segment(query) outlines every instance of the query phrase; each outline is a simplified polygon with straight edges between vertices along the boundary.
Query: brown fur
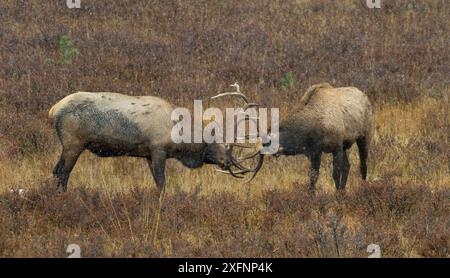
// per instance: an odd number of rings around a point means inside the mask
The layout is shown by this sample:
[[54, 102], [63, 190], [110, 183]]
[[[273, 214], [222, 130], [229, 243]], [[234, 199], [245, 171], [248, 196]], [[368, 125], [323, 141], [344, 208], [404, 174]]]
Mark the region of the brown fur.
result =
[[334, 88], [328, 83], [322, 83], [311, 86], [310, 89], [309, 87], [302, 97], [300, 102], [301, 102], [302, 105], [307, 105], [312, 96], [316, 93], [316, 91], [327, 88]]
[[311, 86], [303, 96], [300, 107], [289, 117], [281, 123], [279, 136], [280, 148], [279, 154], [289, 155], [304, 154], [310, 159], [312, 166], [310, 186], [313, 191], [319, 174], [321, 153], [333, 153], [333, 176], [337, 188], [340, 189], [345, 187], [350, 167], [346, 151], [356, 142], [358, 146], [360, 155], [362, 177], [366, 179], [367, 169], [367, 157], [369, 144], [372, 134], [372, 110], [371, 105], [366, 95], [355, 87], [334, 88], [327, 83]]

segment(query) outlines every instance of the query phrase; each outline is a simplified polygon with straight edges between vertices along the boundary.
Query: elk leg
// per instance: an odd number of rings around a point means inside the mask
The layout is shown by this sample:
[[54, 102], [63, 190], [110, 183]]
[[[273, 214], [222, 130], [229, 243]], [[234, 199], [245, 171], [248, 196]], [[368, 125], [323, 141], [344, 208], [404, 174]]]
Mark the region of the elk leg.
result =
[[346, 151], [344, 151], [343, 154], [343, 166], [341, 180], [341, 187], [343, 190], [346, 186], [347, 181], [349, 173], [350, 168], [350, 164], [348, 159], [348, 155]]
[[164, 191], [165, 181], [165, 170], [166, 156], [166, 152], [161, 150], [156, 150], [152, 152], [151, 156], [151, 160], [147, 159], [148, 162], [155, 182], [160, 192]]
[[367, 174], [367, 165], [368, 151], [366, 139], [367, 138], [364, 137], [357, 139], [357, 144], [359, 152], [360, 162], [360, 169], [361, 175], [363, 180], [366, 180]]
[[82, 149], [78, 148], [63, 148], [63, 151], [58, 162], [54, 168], [53, 173], [56, 177], [58, 181], [57, 183], [57, 187], [62, 189], [64, 192], [67, 191], [67, 185], [70, 174], [72, 170], [76, 163], [76, 162], [82, 151]]
[[321, 152], [317, 153], [314, 153], [310, 155], [311, 166], [310, 179], [310, 183], [309, 188], [310, 192], [314, 192], [315, 190], [315, 186], [317, 182], [319, 174], [321, 161]]
[[153, 170], [151, 157], [147, 157], [146, 160], [148, 164], [150, 171], [152, 175], [152, 177], [154, 177], [154, 173]]
[[343, 163], [344, 157], [344, 152], [342, 148], [340, 148], [340, 149], [334, 152], [333, 153], [333, 177], [335, 184], [337, 190], [341, 189], [342, 179], [341, 180], [343, 170], [343, 166], [344, 162]]

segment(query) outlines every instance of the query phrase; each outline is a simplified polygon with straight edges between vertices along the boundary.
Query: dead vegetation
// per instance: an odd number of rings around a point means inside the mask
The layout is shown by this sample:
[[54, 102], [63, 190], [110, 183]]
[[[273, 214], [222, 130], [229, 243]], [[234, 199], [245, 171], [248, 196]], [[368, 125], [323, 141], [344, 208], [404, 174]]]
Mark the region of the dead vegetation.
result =
[[366, 249], [369, 244], [376, 243], [381, 245], [383, 257], [445, 257], [449, 255], [448, 215], [450, 192], [448, 188], [432, 190], [428, 187], [409, 184], [397, 184], [391, 181], [364, 183], [350, 194], [320, 194], [312, 199], [303, 184], [296, 184], [289, 190], [266, 190], [258, 197], [241, 198], [231, 192], [219, 192], [208, 196], [199, 194], [200, 188], [188, 192], [177, 189], [165, 198], [160, 226], [157, 232], [153, 229], [158, 202], [156, 191], [140, 187], [132, 187], [127, 192], [111, 193], [81, 187], [56, 196], [53, 186], [46, 185], [23, 194], [5, 193], [1, 194], [0, 215], [2, 221], [0, 237], [0, 255], [11, 257], [64, 257], [66, 246], [72, 243], [79, 244], [84, 257], [298, 257], [367, 257]]

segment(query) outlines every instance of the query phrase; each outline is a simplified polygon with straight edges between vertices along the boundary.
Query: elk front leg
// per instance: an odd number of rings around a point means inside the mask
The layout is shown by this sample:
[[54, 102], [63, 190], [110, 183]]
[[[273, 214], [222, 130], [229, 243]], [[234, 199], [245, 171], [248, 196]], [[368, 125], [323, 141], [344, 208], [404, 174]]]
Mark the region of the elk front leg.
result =
[[315, 186], [317, 182], [319, 174], [321, 161], [321, 152], [318, 152], [310, 154], [311, 169], [310, 174], [310, 181], [309, 188], [310, 192], [314, 193], [315, 191]]
[[343, 178], [344, 158], [344, 150], [340, 147], [337, 151], [333, 152], [333, 178], [335, 183], [336, 189], [341, 190], [339, 189], [343, 189], [342, 185], [343, 181], [342, 176]]
[[343, 166], [341, 180], [341, 188], [344, 189], [345, 189], [349, 173], [350, 169], [350, 164], [348, 159], [348, 155], [346, 151], [344, 149], [343, 156]]
[[152, 152], [151, 156], [152, 157], [147, 159], [152, 174], [155, 182], [160, 192], [164, 191], [165, 183], [165, 172], [166, 156], [166, 152], [161, 150], [156, 150]]

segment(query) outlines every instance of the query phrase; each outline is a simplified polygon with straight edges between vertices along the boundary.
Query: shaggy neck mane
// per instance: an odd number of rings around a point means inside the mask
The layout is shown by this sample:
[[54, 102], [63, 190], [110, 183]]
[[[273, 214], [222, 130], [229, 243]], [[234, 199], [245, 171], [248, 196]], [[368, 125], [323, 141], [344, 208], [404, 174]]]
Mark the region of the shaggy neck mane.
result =
[[318, 91], [322, 89], [329, 89], [334, 87], [329, 84], [330, 83], [322, 83], [314, 85], [310, 87], [309, 87], [300, 100], [301, 106], [306, 106], [309, 102], [312, 96]]

